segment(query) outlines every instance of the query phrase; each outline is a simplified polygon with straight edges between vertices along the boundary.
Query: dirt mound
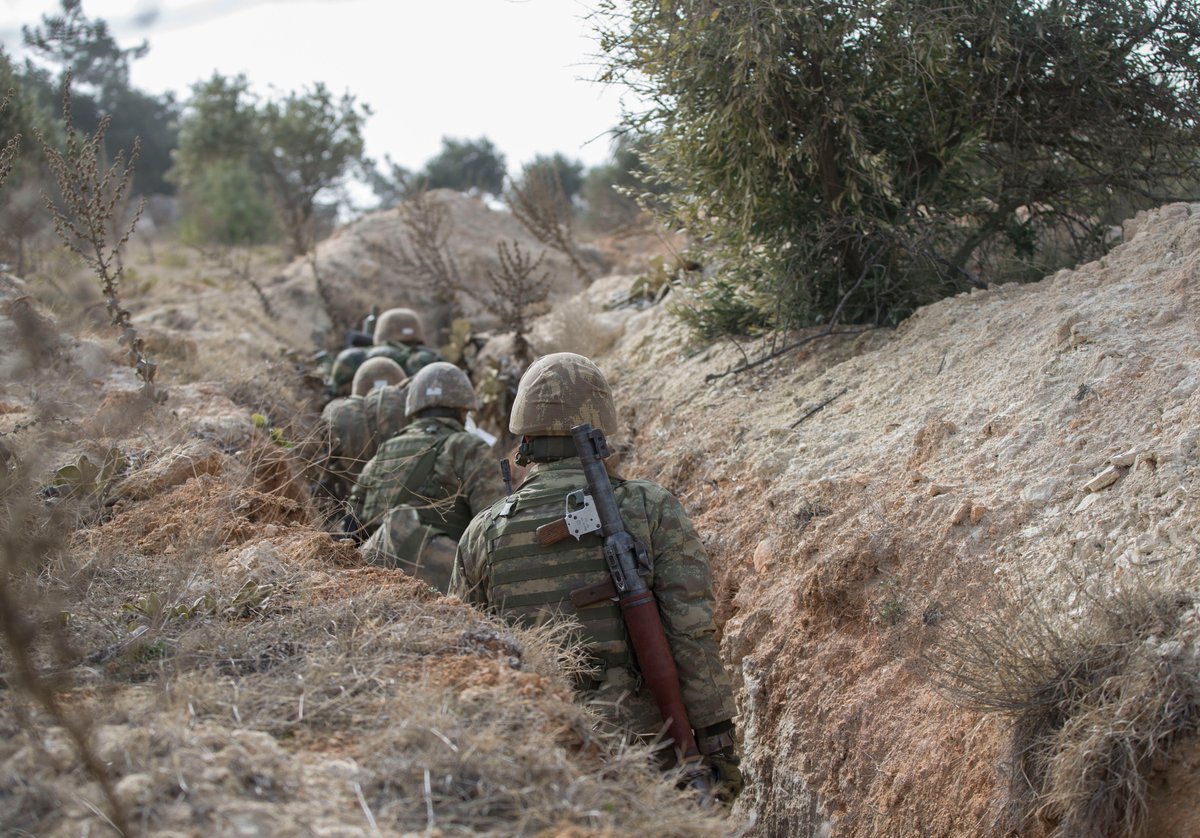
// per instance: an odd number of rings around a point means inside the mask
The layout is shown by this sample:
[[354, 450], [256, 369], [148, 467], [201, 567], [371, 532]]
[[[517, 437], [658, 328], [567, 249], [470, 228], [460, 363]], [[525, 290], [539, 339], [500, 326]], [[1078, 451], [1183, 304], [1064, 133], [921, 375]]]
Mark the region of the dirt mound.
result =
[[1158, 582], [1193, 591], [1200, 576], [1200, 502], [1192, 488], [1200, 474], [1200, 206], [1174, 205], [1138, 217], [1126, 227], [1127, 242], [1099, 261], [1034, 283], [973, 292], [926, 307], [895, 330], [820, 340], [743, 373], [720, 375], [773, 346], [717, 344], [695, 353], [679, 327], [656, 309], [625, 316], [620, 339], [600, 362], [613, 379], [633, 452], [628, 472], [657, 479], [683, 497], [712, 553], [724, 618], [724, 655], [740, 683], [739, 702], [752, 786], [739, 811], [756, 813], [761, 834], [889, 834], [1000, 835], [1007, 784], [1004, 767], [1010, 734], [1003, 718], [959, 709], [934, 690], [922, 657], [946, 639], [949, 624], [987, 610], [998, 587], [1051, 606], [1050, 613], [1067, 619], [1090, 582]]
[[[144, 403], [109, 334], [69, 328], [30, 301], [25, 283], [0, 275], [0, 510], [44, 539], [16, 583], [41, 598], [78, 653], [64, 661], [50, 642], [34, 650], [62, 676], [62, 700], [95, 719], [94, 745], [126, 807], [146, 829], [168, 832], [365, 832], [614, 834], [653, 827], [658, 834], [1002, 835], [1022, 795], [1014, 765], [1057, 787], [1040, 820], [1020, 820], [1019, 834], [1050, 833], [1087, 815], [1090, 775], [1118, 769], [1129, 794], [1100, 796], [1111, 822], [1142, 824], [1156, 836], [1200, 833], [1193, 803], [1200, 659], [1200, 502], [1194, 489], [1200, 469], [1200, 206], [1173, 205], [1128, 222], [1125, 243], [1100, 261], [1027, 285], [973, 292], [927, 307], [896, 329], [695, 347], [656, 295], [632, 294], [631, 276], [605, 277], [584, 290], [563, 259], [547, 256], [555, 305], [529, 335], [537, 350], [594, 354], [615, 387], [623, 427], [613, 436], [625, 475], [655, 479], [681, 497], [712, 554], [724, 657], [736, 680], [748, 786], [730, 821], [697, 812], [644, 761], [594, 730], [589, 710], [568, 701], [571, 661], [561, 659], [555, 627], [532, 633], [512, 630], [395, 572], [363, 565], [356, 550], [320, 531], [295, 459], [311, 409], [299, 382], [310, 331], [331, 338], [310, 262], [300, 261], [263, 280], [276, 317], [268, 317], [251, 290], [193, 263], [177, 285], [141, 275], [153, 299], [136, 312], [165, 360], [168, 405]], [[61, 726], [21, 700], [6, 678], [0, 690], [0, 820], [13, 829], [65, 836], [100, 826], [103, 801]], [[315, 265], [339, 317], [354, 323], [374, 301], [389, 300], [436, 312], [438, 294], [364, 242], [400, 243], [405, 235], [395, 211], [366, 217], [319, 247]], [[1030, 637], [1055, 650], [1088, 655], [1028, 749], [1029, 719], [951, 700], [973, 649], [998, 651], [1018, 702], [1045, 662], [1019, 647]], [[455, 220], [450, 245], [471, 285], [454, 299], [461, 312], [487, 326], [484, 268], [502, 239], [539, 252], [511, 217], [465, 197], [441, 193]], [[1116, 619], [1113, 637], [1088, 634], [1115, 586], [1164, 591], [1169, 617]], [[27, 482], [84, 457], [121, 466], [84, 487]], [[1140, 737], [1138, 684], [1154, 682], [1178, 691], [1158, 714], [1174, 724]], [[1132, 769], [1095, 756], [1137, 752]], [[75, 536], [49, 548], [55, 526]]]
[[[136, 381], [109, 356], [95, 375], [49, 376], [27, 362], [0, 386], [0, 553], [6, 601], [22, 604], [0, 649], [0, 822], [7, 831], [59, 836], [97, 831], [123, 810], [132, 830], [158, 834], [624, 834], [654, 819], [659, 835], [726, 835], [732, 827], [721, 814], [701, 811], [653, 766], [648, 753], [595, 730], [598, 717], [574, 700], [569, 681], [578, 664], [561, 643], [570, 625], [515, 630], [398, 572], [365, 565], [357, 549], [316, 528], [317, 514], [299, 476], [306, 398], [292, 391], [293, 362], [249, 341], [234, 341], [232, 358], [257, 360], [248, 367], [200, 352], [195, 367], [174, 378], [167, 406], [141, 400]], [[80, 342], [31, 302], [27, 321], [46, 329], [62, 370], [74, 371]], [[23, 689], [17, 647], [36, 660], [57, 703], [33, 701]], [[0, 311], [1, 358], [25, 351], [10, 307]], [[216, 341], [230, 296], [218, 291], [206, 316]], [[81, 727], [95, 767], [86, 771], [73, 731]], [[223, 373], [217, 381], [187, 381], [204, 371]], [[57, 470], [61, 485], [42, 485]]]
[[[402, 210], [396, 209], [373, 213], [351, 223], [318, 245], [312, 259], [297, 260], [267, 289], [271, 300], [283, 319], [311, 325], [316, 343], [340, 345], [342, 328], [358, 326], [373, 304], [382, 308], [409, 307], [421, 312], [432, 342], [443, 342], [452, 317], [468, 317], [476, 329], [488, 330], [498, 325], [489, 303], [493, 295], [486, 271], [498, 268], [497, 245], [517, 243], [523, 253], [535, 256], [546, 251], [538, 273], [545, 275], [552, 303], [581, 290], [582, 282], [565, 257], [554, 251], [547, 251], [509, 212], [490, 208], [480, 200], [451, 190], [436, 190], [428, 194], [428, 201], [445, 208], [448, 217], [441, 231], [446, 251], [456, 264], [464, 287], [455, 289], [438, 287], [405, 258], [414, 253]], [[605, 266], [600, 254], [585, 248], [585, 254], [596, 269]], [[334, 328], [330, 316], [338, 321]]]

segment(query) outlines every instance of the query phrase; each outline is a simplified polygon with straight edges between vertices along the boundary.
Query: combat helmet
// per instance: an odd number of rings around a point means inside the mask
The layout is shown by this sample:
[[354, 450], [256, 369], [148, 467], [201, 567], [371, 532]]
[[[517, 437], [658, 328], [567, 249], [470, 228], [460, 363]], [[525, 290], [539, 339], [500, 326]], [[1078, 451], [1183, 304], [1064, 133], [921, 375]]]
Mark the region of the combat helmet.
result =
[[368, 357], [355, 372], [352, 387], [352, 395], [364, 396], [377, 386], [394, 385], [402, 383], [407, 380], [407, 376], [401, 367], [392, 359], [383, 357]]
[[387, 343], [418, 344], [424, 343], [424, 330], [420, 319], [415, 311], [405, 308], [395, 308], [384, 312], [378, 319], [375, 326], [373, 341], [377, 346]]
[[350, 393], [354, 378], [357, 371], [367, 358], [367, 350], [359, 347], [352, 347], [341, 351], [336, 357], [331, 368], [330, 377], [331, 388], [335, 396], [344, 396]]
[[432, 408], [440, 408], [472, 410], [477, 407], [476, 395], [466, 374], [453, 364], [446, 362], [435, 362], [420, 369], [410, 382], [406, 403], [406, 413], [411, 417], [420, 411]]
[[509, 428], [512, 433], [522, 437], [569, 436], [573, 426], [588, 423], [610, 434], [617, 430], [618, 423], [611, 390], [603, 374], [593, 362], [578, 354], [562, 352], [543, 356], [528, 367], [520, 380], [510, 416]]

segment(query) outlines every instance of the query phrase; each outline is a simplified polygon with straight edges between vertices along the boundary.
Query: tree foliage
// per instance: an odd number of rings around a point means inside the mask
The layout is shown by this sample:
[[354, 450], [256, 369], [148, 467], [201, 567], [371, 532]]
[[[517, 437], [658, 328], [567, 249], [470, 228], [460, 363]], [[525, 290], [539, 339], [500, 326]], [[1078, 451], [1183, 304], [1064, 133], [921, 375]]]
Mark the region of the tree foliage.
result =
[[181, 187], [188, 226], [202, 241], [243, 244], [269, 240], [280, 227], [287, 235], [294, 254], [306, 252], [312, 244], [321, 198], [336, 189], [353, 170], [364, 165], [364, 143], [361, 130], [369, 111], [349, 94], [336, 97], [322, 84], [272, 100], [262, 101], [250, 91], [247, 79], [240, 75], [232, 78], [217, 75], [194, 86], [181, 121], [179, 144], [170, 176]]
[[608, 78], [628, 82], [652, 106], [631, 120], [652, 132], [645, 158], [656, 182], [669, 188], [668, 217], [718, 246], [723, 282], [746, 291], [755, 312], [740, 327], [825, 322], [836, 317], [857, 322], [894, 322], [919, 305], [987, 279], [1028, 278], [1101, 250], [1111, 202], [1158, 202], [1171, 198], [1177, 184], [1197, 171], [1196, 128], [1200, 110], [1200, 7], [1192, 0], [897, 0], [728, 0], [609, 0], [601, 11]]
[[136, 138], [141, 146], [136, 190], [144, 194], [168, 192], [173, 188], [164, 177], [171, 164], [170, 153], [176, 143], [176, 121], [180, 110], [172, 94], [154, 96], [130, 86], [130, 69], [132, 62], [145, 56], [150, 48], [146, 42], [124, 49], [116, 41], [104, 20], [85, 17], [80, 0], [60, 0], [61, 12], [44, 15], [40, 26], [22, 28], [24, 42], [35, 60], [28, 60], [21, 75], [22, 85], [36, 94], [44, 111], [52, 115], [57, 108], [58, 94], [68, 73], [73, 81], [73, 118], [77, 127], [85, 133], [95, 133], [105, 116], [112, 117], [103, 152], [112, 155], [114, 149], [130, 148]]
[[266, 102], [259, 112], [262, 142], [254, 159], [255, 166], [262, 174], [296, 254], [307, 252], [313, 241], [313, 224], [316, 218], [318, 196], [341, 185], [345, 177], [363, 164], [364, 144], [361, 129], [370, 112], [368, 107], [358, 105], [354, 96], [348, 93], [336, 98], [321, 82], [311, 88], [286, 94], [283, 98]]
[[460, 140], [443, 136], [441, 151], [427, 162], [419, 177], [421, 187], [426, 189], [447, 188], [462, 191], [474, 190], [495, 195], [501, 194], [506, 176], [506, 159], [485, 136], [475, 140]]
[[624, 130], [616, 136], [612, 146], [610, 160], [606, 163], [589, 168], [584, 177], [580, 191], [589, 221], [601, 226], [616, 227], [633, 222], [641, 212], [640, 202], [652, 204], [661, 188], [647, 182], [647, 169], [641, 157], [648, 146], [650, 138]]

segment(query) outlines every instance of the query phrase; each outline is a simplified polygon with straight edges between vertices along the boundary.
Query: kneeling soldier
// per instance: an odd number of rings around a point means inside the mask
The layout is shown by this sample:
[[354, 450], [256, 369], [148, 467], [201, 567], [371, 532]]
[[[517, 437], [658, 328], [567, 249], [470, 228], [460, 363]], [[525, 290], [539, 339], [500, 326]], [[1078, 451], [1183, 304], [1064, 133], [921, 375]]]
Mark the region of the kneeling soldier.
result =
[[332, 400], [323, 410], [318, 432], [325, 459], [318, 461], [321, 475], [318, 484], [325, 493], [339, 501], [345, 501], [361, 470], [385, 438], [382, 433], [392, 434], [405, 424], [403, 406], [394, 397], [383, 403], [377, 394], [387, 388], [403, 388], [407, 378], [402, 369], [390, 359], [376, 358], [365, 361], [353, 375], [350, 396]]
[[410, 424], [400, 433], [383, 443], [374, 458], [364, 467], [351, 497], [362, 534], [370, 536], [362, 546], [363, 556], [372, 563], [400, 568], [444, 592], [448, 588], [457, 542], [472, 517], [503, 494], [503, 484], [487, 443], [464, 428], [467, 413], [476, 406], [476, 398], [466, 374], [450, 363], [438, 362], [423, 367], [409, 383], [406, 405]]
[[[607, 501], [595, 500], [571, 429], [586, 424], [612, 433], [618, 425], [608, 381], [593, 363], [580, 355], [558, 353], [536, 360], [521, 378], [511, 415], [510, 430], [522, 438], [516, 461], [531, 468], [519, 488], [475, 518], [460, 541], [450, 592], [521, 624], [535, 624], [561, 614], [575, 616], [582, 625], [582, 638], [591, 656], [591, 668], [576, 686], [618, 727], [647, 740], [668, 728], [660, 707], [668, 706], [655, 683], [661, 671], [675, 669], [674, 700], [682, 700], [686, 723], [669, 720], [674, 745], [687, 762], [707, 766], [726, 795], [736, 794], [742, 784], [735, 747], [732, 688], [720, 661], [713, 617], [714, 601], [707, 555], [686, 513], [670, 492], [647, 480], [603, 479]], [[639, 546], [638, 586], [654, 594], [636, 605], [656, 602], [662, 626], [657, 635], [666, 660], [634, 659], [631, 636], [641, 655], [641, 623], [633, 637], [632, 600], [617, 589], [606, 558], [612, 528], [596, 515], [596, 507], [611, 510], [614, 497], [618, 522]]]

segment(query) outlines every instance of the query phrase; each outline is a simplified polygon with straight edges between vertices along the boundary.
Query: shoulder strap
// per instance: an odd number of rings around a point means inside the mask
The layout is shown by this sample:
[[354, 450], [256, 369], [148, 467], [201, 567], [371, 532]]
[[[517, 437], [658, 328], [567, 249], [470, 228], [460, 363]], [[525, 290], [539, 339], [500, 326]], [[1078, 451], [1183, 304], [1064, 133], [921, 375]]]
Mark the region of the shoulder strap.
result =
[[424, 487], [431, 477], [435, 469], [437, 460], [451, 434], [447, 433], [437, 438], [430, 447], [424, 451], [404, 481], [397, 498], [393, 503], [397, 506], [415, 506], [419, 507], [427, 500], [419, 495], [417, 490]]

